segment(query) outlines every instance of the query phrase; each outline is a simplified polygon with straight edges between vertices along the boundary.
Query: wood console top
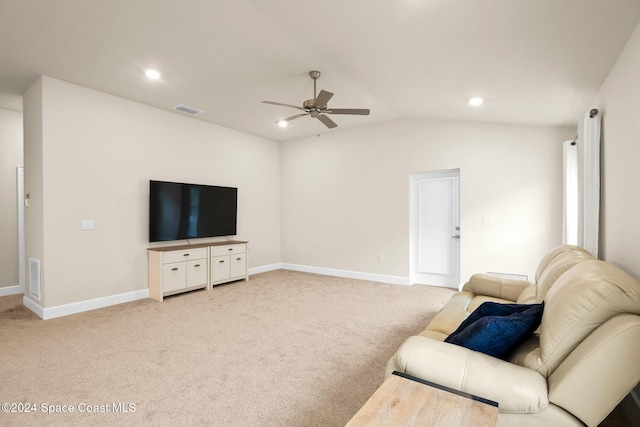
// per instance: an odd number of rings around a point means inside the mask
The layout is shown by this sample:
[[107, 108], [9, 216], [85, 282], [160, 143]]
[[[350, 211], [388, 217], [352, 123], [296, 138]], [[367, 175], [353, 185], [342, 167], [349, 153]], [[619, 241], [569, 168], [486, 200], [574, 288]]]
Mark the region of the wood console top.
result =
[[151, 247], [146, 250], [153, 251], [160, 251], [158, 252], [190, 249], [214, 246], [220, 246], [238, 244], [245, 244], [249, 242], [245, 241], [240, 241], [230, 240], [232, 241], [213, 242], [203, 243], [189, 244], [183, 245], [167, 246]]
[[485, 427], [495, 427], [497, 422], [498, 408], [496, 403], [463, 393], [448, 391], [437, 385], [403, 376], [394, 372], [384, 382], [349, 422], [345, 427], [370, 426], [381, 426], [407, 427], [411, 426], [448, 427], [452, 426]]

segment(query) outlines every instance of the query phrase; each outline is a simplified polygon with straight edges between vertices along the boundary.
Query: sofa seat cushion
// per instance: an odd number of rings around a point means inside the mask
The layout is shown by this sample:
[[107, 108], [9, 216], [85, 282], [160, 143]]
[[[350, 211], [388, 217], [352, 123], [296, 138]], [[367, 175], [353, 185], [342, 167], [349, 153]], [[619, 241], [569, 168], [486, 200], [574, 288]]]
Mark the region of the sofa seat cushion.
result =
[[510, 304], [487, 302], [481, 305], [450, 335], [444, 341], [455, 344], [499, 358], [504, 358], [509, 355], [522, 343], [530, 337], [539, 325], [542, 317], [544, 303], [538, 304]]
[[521, 344], [509, 357], [510, 362], [520, 366], [529, 366], [532, 360], [534, 361], [538, 359], [540, 354], [539, 340], [539, 336], [535, 331], [534, 334]]

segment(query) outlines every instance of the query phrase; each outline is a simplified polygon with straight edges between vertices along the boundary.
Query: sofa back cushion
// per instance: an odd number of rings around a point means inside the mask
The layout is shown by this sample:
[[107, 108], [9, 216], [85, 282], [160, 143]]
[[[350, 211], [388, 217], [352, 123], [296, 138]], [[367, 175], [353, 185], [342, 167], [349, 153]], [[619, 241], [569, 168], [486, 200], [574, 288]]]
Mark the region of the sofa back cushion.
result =
[[539, 348], [529, 350], [527, 355], [519, 354], [520, 363], [532, 369], [536, 369], [547, 378], [572, 351], [577, 346], [595, 329], [609, 319], [617, 315], [627, 313], [640, 315], [640, 283], [612, 264], [593, 259], [579, 263], [560, 276], [545, 298], [545, 307], [539, 333]]
[[536, 273], [536, 303], [541, 303], [549, 291], [559, 278], [567, 271], [582, 262], [596, 259], [589, 252], [582, 248], [575, 246], [565, 245], [551, 252], [543, 260], [540, 265], [544, 264], [544, 268]]
[[565, 252], [571, 251], [575, 249], [583, 249], [574, 245], [563, 245], [553, 249], [546, 254], [541, 260], [538, 265], [535, 275], [535, 282], [539, 282], [540, 278], [551, 261], [557, 256]]

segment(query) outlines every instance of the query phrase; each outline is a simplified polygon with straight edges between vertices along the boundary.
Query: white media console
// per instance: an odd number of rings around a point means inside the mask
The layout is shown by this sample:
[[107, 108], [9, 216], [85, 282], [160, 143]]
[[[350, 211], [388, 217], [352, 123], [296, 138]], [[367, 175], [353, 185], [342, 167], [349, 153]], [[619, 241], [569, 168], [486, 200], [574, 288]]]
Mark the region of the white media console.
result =
[[156, 247], [148, 249], [149, 267], [149, 297], [161, 301], [167, 296], [202, 288], [209, 290], [215, 285], [238, 280], [248, 280], [248, 259], [247, 241], [226, 241], [225, 242], [205, 243], [189, 245]]

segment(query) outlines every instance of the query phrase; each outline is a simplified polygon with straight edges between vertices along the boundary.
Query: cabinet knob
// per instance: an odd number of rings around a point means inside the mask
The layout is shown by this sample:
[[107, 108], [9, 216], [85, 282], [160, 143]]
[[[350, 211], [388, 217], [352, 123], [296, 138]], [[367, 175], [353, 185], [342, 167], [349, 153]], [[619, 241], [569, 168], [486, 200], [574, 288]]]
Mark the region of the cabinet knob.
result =
[[183, 254], [184, 257], [187, 257], [191, 255], [188, 253]]
[[228, 251], [232, 251], [235, 249], [232, 248], [228, 248]]
[[179, 270], [179, 268], [175, 267], [170, 270], [175, 271]]
[[240, 261], [242, 260], [242, 258], [238, 258], [235, 260]]
[[196, 264], [196, 265], [193, 266], [195, 267], [200, 267], [200, 264]]
[[220, 260], [219, 263], [224, 263], [224, 260]]

